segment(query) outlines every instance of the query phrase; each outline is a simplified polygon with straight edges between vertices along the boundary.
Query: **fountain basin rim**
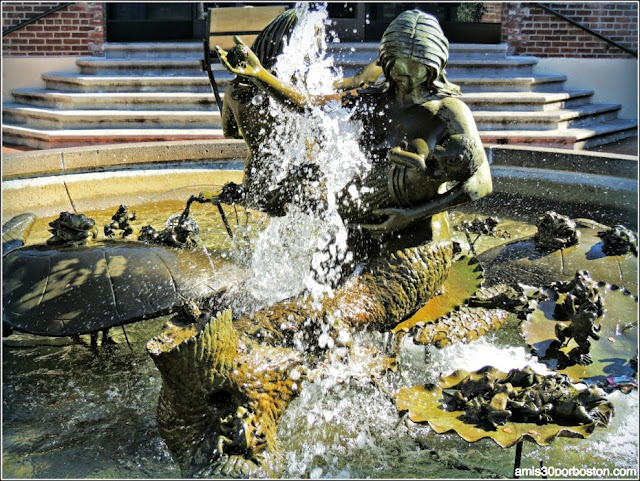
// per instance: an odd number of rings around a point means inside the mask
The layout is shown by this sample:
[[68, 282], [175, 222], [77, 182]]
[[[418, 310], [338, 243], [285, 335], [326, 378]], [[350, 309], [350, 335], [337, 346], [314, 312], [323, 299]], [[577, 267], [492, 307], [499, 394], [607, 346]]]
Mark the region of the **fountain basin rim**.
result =
[[[35, 177], [94, 170], [102, 171], [110, 169], [138, 167], [142, 165], [220, 160], [245, 158], [248, 152], [246, 145], [242, 139], [214, 139], [210, 140], [149, 142], [113, 144], [84, 147], [76, 147], [30, 151], [3, 155], [2, 180]], [[491, 165], [502, 165], [538, 168], [550, 170], [563, 170], [637, 179], [638, 173], [638, 156], [539, 147], [509, 146], [486, 144], [485, 151]]]
[[241, 183], [243, 178], [242, 163], [236, 160], [229, 161], [183, 163], [173, 168], [155, 168], [149, 164], [146, 169], [122, 169], [103, 171], [95, 171], [8, 180], [2, 181], [2, 220], [3, 224], [16, 215], [29, 211], [39, 217], [46, 217], [56, 215], [63, 211], [83, 213], [92, 210], [115, 208], [122, 204], [135, 206], [152, 202], [177, 201], [185, 202], [192, 195], [196, 195], [200, 192], [216, 190], [228, 182]]
[[87, 147], [76, 147], [30, 151], [3, 155], [2, 181], [37, 177], [93, 171], [102, 171], [114, 169], [138, 168], [142, 166], [153, 167], [180, 163], [225, 161], [229, 159], [244, 159], [248, 153], [244, 140], [228, 139], [213, 139], [211, 140], [148, 142], [99, 145]]
[[[62, 211], [82, 212], [86, 210], [108, 208], [122, 204], [134, 205], [157, 200], [185, 200], [191, 195], [228, 182], [242, 183], [242, 159], [246, 157], [247, 147], [243, 140], [227, 139], [116, 144], [23, 152], [3, 156], [2, 221], [24, 212], [31, 212], [39, 216], [55, 215]], [[486, 145], [485, 149], [494, 174], [494, 192], [522, 194], [534, 198], [538, 196], [561, 203], [567, 200], [578, 202], [585, 200], [584, 193], [588, 191], [587, 200], [593, 204], [622, 209], [635, 219], [637, 212], [637, 187], [638, 157], [634, 156], [533, 147]]]
[[520, 167], [558, 171], [566, 171], [574, 173], [596, 174], [611, 177], [620, 177], [638, 180], [638, 156], [585, 151], [578, 151], [554, 148], [497, 145], [485, 144], [485, 151], [491, 166], [501, 166]]

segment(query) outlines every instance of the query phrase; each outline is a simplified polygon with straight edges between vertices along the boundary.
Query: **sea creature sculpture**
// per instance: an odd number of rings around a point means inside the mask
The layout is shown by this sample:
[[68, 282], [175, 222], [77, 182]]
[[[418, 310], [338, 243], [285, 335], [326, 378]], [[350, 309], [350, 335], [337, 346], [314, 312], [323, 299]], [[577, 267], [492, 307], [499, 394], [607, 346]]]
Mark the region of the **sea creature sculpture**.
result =
[[533, 353], [541, 360], [560, 373], [568, 375], [574, 383], [585, 380], [607, 388], [606, 377], [633, 376], [636, 370], [631, 359], [637, 351], [638, 299], [628, 289], [603, 282], [594, 283], [585, 271], [577, 271], [573, 281], [556, 283], [540, 290], [539, 300], [532, 302], [532, 309], [520, 326], [522, 334]]
[[65, 336], [97, 332], [112, 327], [177, 311], [183, 306], [210, 298], [223, 287], [213, 275], [211, 259], [201, 250], [178, 250], [163, 246], [134, 242], [110, 241], [104, 240], [88, 245], [64, 247], [45, 245], [32, 245], [13, 250], [3, 256], [3, 324], [18, 331], [47, 336]]
[[89, 238], [97, 238], [97, 231], [94, 220], [87, 217], [83, 214], [74, 214], [67, 212], [61, 212], [59, 218], [49, 223], [50, 228], [49, 230], [52, 234], [51, 238], [47, 239], [47, 244], [53, 246], [65, 246], [82, 245], [86, 244]]
[[[263, 44], [254, 44], [257, 55], [240, 42], [229, 52], [217, 50], [224, 65], [238, 76], [227, 95], [223, 117], [226, 134], [243, 136], [251, 148], [253, 168], [275, 159], [254, 157], [253, 142], [258, 148], [275, 119], [259, 115], [260, 98], [253, 102], [257, 92], [267, 92], [297, 113], [338, 98], [366, 125], [361, 145], [372, 158], [373, 171], [354, 180], [339, 197], [341, 212], [353, 232], [377, 245], [358, 260], [365, 260], [329, 294], [315, 300], [304, 294], [235, 318], [218, 294], [224, 285], [216, 284], [201, 252], [190, 243], [198, 230], [185, 213], [170, 221], [161, 233], [144, 227], [141, 242], [108, 241], [89, 246], [45, 250], [35, 246], [16, 250], [5, 257], [6, 276], [15, 282], [8, 296], [12, 326], [33, 333], [55, 335], [93, 331], [161, 313], [182, 310], [146, 346], [163, 379], [158, 405], [158, 429], [185, 476], [273, 477], [280, 473], [285, 459], [277, 436], [278, 424], [291, 401], [300, 393], [309, 369], [341, 348], [341, 356], [348, 358], [353, 334], [361, 330], [422, 334], [421, 343], [442, 346], [455, 341], [469, 342], [490, 329], [499, 327], [513, 312], [524, 314], [523, 291], [506, 285], [480, 292], [483, 278], [476, 260], [457, 260], [458, 248], [454, 242], [435, 240], [434, 220], [451, 208], [488, 195], [492, 190], [489, 166], [470, 111], [455, 97], [459, 90], [447, 81], [444, 70], [448, 57], [448, 44], [435, 18], [416, 10], [400, 15], [383, 35], [378, 66], [384, 72], [386, 83], [326, 97], [310, 96], [277, 79], [262, 62], [275, 54], [261, 54], [258, 46], [279, 48], [273, 41], [289, 29], [291, 16], [281, 15]], [[595, 423], [608, 420], [605, 403], [596, 390], [583, 393], [559, 380], [539, 380], [530, 372], [509, 373], [507, 382], [488, 373], [464, 383], [457, 394], [451, 392], [451, 403], [460, 402], [479, 429], [496, 431], [510, 422], [559, 422], [567, 419], [579, 425], [559, 429], [587, 435]], [[314, 214], [323, 207], [322, 178], [311, 161], [290, 172], [281, 185], [269, 190], [257, 189], [249, 171], [244, 185], [227, 184], [221, 193], [196, 195], [187, 202], [240, 203], [259, 206], [272, 215], [281, 215], [289, 202], [298, 202]], [[78, 298], [90, 298], [84, 289], [91, 284], [91, 295], [108, 292], [114, 300], [108, 311], [98, 304], [78, 307]], [[439, 309], [430, 305], [428, 317], [409, 325], [402, 323], [435, 299], [442, 302]], [[41, 276], [24, 275], [32, 285], [20, 285], [20, 274], [38, 263], [55, 266], [53, 271], [41, 266]], [[351, 186], [362, 191], [365, 203], [349, 202], [347, 194]], [[556, 398], [542, 400], [542, 385], [562, 391]], [[540, 438], [543, 443], [559, 432], [556, 427]], [[122, 224], [114, 218], [111, 232]], [[153, 270], [171, 264], [165, 273]], [[44, 326], [38, 319], [54, 320]], [[45, 292], [39, 300], [32, 293]]]
[[10, 251], [23, 245], [31, 230], [36, 219], [36, 215], [29, 213], [23, 213], [12, 218], [2, 226], [2, 251], [3, 255]]
[[135, 220], [136, 216], [135, 212], [128, 212], [128, 206], [124, 205], [120, 205], [117, 211], [112, 217], [112, 221], [108, 224], [104, 226], [104, 236], [111, 238], [115, 236], [114, 230], [122, 230], [122, 237], [124, 238], [133, 233], [133, 229], [131, 226], [130, 221]]
[[[280, 419], [292, 399], [300, 393], [307, 366], [333, 346], [346, 346], [352, 332], [368, 329], [389, 330], [401, 318], [414, 311], [436, 293], [448, 273], [455, 250], [452, 242], [437, 242], [406, 249], [372, 261], [362, 273], [353, 276], [331, 296], [321, 299], [320, 305], [305, 297], [285, 301], [233, 320], [230, 310], [204, 315], [195, 323], [170, 322], [160, 335], [149, 341], [147, 348], [163, 377], [158, 410], [158, 423], [160, 432], [185, 476], [273, 477], [281, 471], [284, 459], [276, 434]], [[325, 326], [327, 339], [322, 344], [318, 338], [318, 326]], [[307, 351], [302, 353], [293, 347], [301, 345]]]
[[158, 233], [151, 225], [143, 226], [138, 240], [144, 242], [161, 244], [171, 247], [193, 249], [202, 243], [198, 241], [199, 228], [195, 220], [183, 214], [177, 214], [169, 218], [166, 223], [165, 228]]
[[537, 224], [538, 230], [534, 238], [537, 247], [541, 249], [555, 250], [571, 246], [577, 244], [580, 238], [576, 223], [566, 216], [561, 215], [552, 211], [550, 211], [539, 217]]
[[[267, 95], [262, 95], [259, 87], [243, 76], [237, 76], [226, 89], [223, 107], [221, 114], [222, 126], [225, 137], [245, 139], [249, 152], [244, 168], [244, 179], [242, 184], [228, 183], [220, 194], [202, 193], [203, 200], [216, 196], [221, 202], [242, 204], [274, 216], [280, 216], [285, 213], [287, 204], [293, 202], [295, 195], [306, 192], [305, 198], [307, 203], [314, 197], [312, 185], [318, 181], [318, 168], [310, 162], [289, 172], [286, 179], [273, 186], [269, 181], [269, 172], [280, 162], [265, 146], [276, 134], [278, 125], [290, 123], [288, 115], [277, 115], [269, 107], [269, 99]], [[293, 8], [286, 10], [275, 18], [256, 38], [252, 47], [261, 65], [273, 75], [277, 74], [274, 68], [278, 57], [282, 53], [286, 43], [299, 21], [297, 9]], [[356, 87], [365, 87], [379, 78], [383, 71], [374, 60], [354, 76], [337, 81], [333, 86], [340, 91]], [[241, 47], [234, 47], [224, 56], [233, 67], [246, 67], [246, 54]]]
[[[483, 235], [502, 238], [509, 238], [511, 233], [499, 230], [496, 229], [500, 221], [495, 217], [488, 217], [484, 219], [478, 218], [471, 221], [464, 221], [456, 228], [464, 233], [468, 243], [470, 252], [476, 256], [476, 252], [474, 246], [478, 239]], [[471, 240], [470, 233], [473, 233], [477, 235], [474, 241]]]
[[[592, 278], [597, 282], [601, 281], [625, 287], [633, 292], [637, 292], [637, 257], [630, 252], [620, 255], [610, 256], [605, 254], [602, 240], [598, 234], [609, 227], [584, 219], [575, 219], [568, 223], [566, 217], [548, 213], [540, 217], [537, 234], [531, 237], [519, 239], [488, 250], [477, 256], [484, 269], [487, 286], [499, 283], [515, 284], [519, 283], [531, 286], [546, 286], [559, 281], [571, 281], [578, 270], [588, 270]], [[548, 237], [545, 233], [549, 225], [558, 227]], [[552, 240], [548, 241], [541, 240], [547, 237]]]
[[617, 225], [608, 229], [598, 232], [598, 237], [602, 238], [603, 246], [603, 251], [607, 256], [624, 255], [630, 252], [637, 257], [637, 235], [622, 225]]

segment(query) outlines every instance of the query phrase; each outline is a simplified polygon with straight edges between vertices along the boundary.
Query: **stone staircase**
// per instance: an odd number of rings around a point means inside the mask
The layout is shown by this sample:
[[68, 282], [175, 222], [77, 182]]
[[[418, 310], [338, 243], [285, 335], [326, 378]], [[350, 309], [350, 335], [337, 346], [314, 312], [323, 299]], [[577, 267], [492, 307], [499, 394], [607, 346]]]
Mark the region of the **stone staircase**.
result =
[[[80, 73], [55, 72], [43, 75], [45, 89], [29, 88], [12, 90], [13, 102], [3, 103], [3, 143], [40, 148], [53, 148], [126, 142], [209, 139], [222, 137], [219, 112], [206, 75], [200, 69], [201, 43], [105, 44], [105, 57], [82, 58], [77, 61]], [[448, 79], [462, 87], [463, 99], [471, 108], [484, 143], [538, 145], [578, 149], [600, 145], [637, 135], [637, 120], [618, 119], [619, 105], [591, 103], [592, 90], [564, 89], [565, 76], [557, 74], [533, 74], [536, 57], [511, 57], [506, 55], [506, 45], [452, 44], [447, 69]], [[330, 45], [330, 51], [347, 76], [377, 56], [378, 43], [344, 43]], [[215, 75], [222, 92], [232, 77], [220, 65]]]

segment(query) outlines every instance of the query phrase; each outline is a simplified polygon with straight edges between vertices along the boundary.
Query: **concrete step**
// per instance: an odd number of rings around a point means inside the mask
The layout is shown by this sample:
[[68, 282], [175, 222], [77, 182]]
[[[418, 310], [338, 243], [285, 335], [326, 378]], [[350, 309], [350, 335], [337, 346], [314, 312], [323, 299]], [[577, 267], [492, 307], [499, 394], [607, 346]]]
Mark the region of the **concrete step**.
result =
[[608, 121], [616, 118], [621, 106], [617, 104], [588, 104], [572, 109], [566, 109], [554, 111], [538, 111], [532, 112], [510, 111], [472, 111], [478, 130], [484, 131], [497, 130], [527, 130], [531, 131], [538, 130], [564, 130]]
[[570, 109], [586, 105], [591, 101], [593, 90], [581, 89], [572, 89], [557, 93], [523, 92], [487, 92], [465, 93], [459, 98], [473, 110], [478, 111], [500, 111], [504, 112], [513, 111], [531, 112], [544, 111], [555, 111], [561, 109]]
[[[482, 60], [507, 58], [507, 43], [497, 44], [479, 44], [457, 43], [451, 43], [449, 46], [449, 60], [465, 60], [478, 59]], [[370, 55], [370, 59], [376, 58], [379, 52], [379, 42], [343, 42], [339, 43], [328, 43], [328, 54], [342, 58], [349, 58], [349, 54], [361, 53]]]
[[[109, 75], [87, 75], [64, 72], [53, 72], [42, 75], [46, 89], [67, 92], [194, 92], [207, 93], [212, 91], [207, 75], [203, 73], [199, 75], [185, 76]], [[235, 76], [228, 73], [220, 71], [214, 74], [218, 85], [222, 91]]]
[[[46, 89], [18, 89], [12, 92], [16, 103], [3, 105], [3, 133], [5, 141], [37, 148], [153, 140], [183, 140], [221, 137], [219, 112], [207, 77], [200, 67], [203, 50], [201, 42], [105, 44], [106, 57], [78, 59], [80, 73], [54, 72], [43, 75]], [[564, 90], [565, 75], [532, 73], [537, 61], [536, 57], [508, 57], [506, 44], [493, 45], [451, 44], [447, 75], [452, 82], [462, 86], [462, 99], [470, 106], [484, 142], [589, 147], [637, 134], [637, 122], [617, 119], [618, 106], [589, 104], [593, 92], [589, 90]], [[378, 55], [378, 42], [354, 43], [329, 43], [328, 54], [334, 56], [336, 66], [350, 76]], [[220, 64], [214, 64], [216, 78], [222, 93], [233, 77]]]
[[15, 103], [40, 107], [54, 108], [66, 110], [77, 109], [86, 110], [99, 109], [122, 110], [136, 109], [141, 110], [184, 110], [207, 111], [218, 110], [214, 95], [211, 91], [207, 93], [191, 92], [92, 92], [86, 93], [64, 92], [32, 88], [12, 90]]
[[566, 75], [554, 74], [537, 74], [529, 76], [499, 77], [495, 76], [482, 77], [454, 76], [446, 75], [450, 81], [460, 86], [463, 93], [488, 92], [562, 92], [564, 89], [564, 83], [567, 79]]
[[[488, 58], [484, 59], [466, 59], [450, 58], [446, 66], [446, 72], [448, 77], [496, 77], [519, 76], [534, 76], [533, 70], [538, 61], [537, 57], [523, 57]], [[340, 58], [336, 65], [342, 67], [346, 71], [352, 72], [368, 64], [373, 58], [358, 56], [354, 56], [353, 58], [341, 60]]]
[[155, 59], [159, 58], [170, 59], [198, 58], [202, 58], [203, 52], [203, 42], [136, 42], [130, 43], [126, 42], [122, 43], [118, 42], [106, 42], [103, 46], [103, 50], [106, 58], [113, 59], [133, 58], [142, 59]]
[[500, 130], [483, 130], [479, 132], [484, 144], [543, 146], [562, 148], [570, 148], [577, 150], [606, 144], [638, 135], [638, 124], [636, 119], [616, 119], [577, 128], [571, 128], [560, 131]]
[[[17, 89], [12, 92], [16, 103], [21, 105], [66, 110], [156, 110], [206, 112], [217, 111], [217, 105], [207, 78], [191, 77], [178, 77], [174, 78], [158, 77], [117, 77], [114, 81], [115, 91], [65, 91], [46, 89]], [[593, 91], [587, 90], [576, 90], [554, 93], [516, 92], [467, 92], [463, 89], [462, 99], [475, 111], [520, 111], [525, 112], [552, 111], [564, 108], [575, 108], [588, 104]], [[99, 83], [95, 83], [91, 77], [74, 77], [68, 84], [72, 86], [82, 84], [87, 88], [98, 89]], [[221, 98], [224, 98], [224, 89], [230, 78], [220, 79]], [[180, 91], [176, 90], [185, 83], [191, 91]], [[132, 85], [133, 91], [126, 90], [126, 85]], [[149, 85], [145, 85], [145, 79], [150, 80]], [[64, 76], [59, 76], [60, 81], [65, 80]], [[107, 90], [106, 86], [99, 90]]]
[[37, 129], [26, 127], [2, 124], [3, 142], [7, 144], [20, 145], [41, 149], [120, 143], [180, 140], [218, 139], [223, 137], [222, 131], [218, 129], [201, 129], [197, 128], [189, 129], [90, 129], [56, 130]]
[[[147, 42], [125, 43], [110, 43], [104, 43], [105, 57], [109, 59], [197, 59], [203, 58], [204, 50], [203, 42]], [[327, 44], [327, 55], [334, 55], [357, 52], [362, 52], [374, 58], [377, 56], [379, 48], [379, 42], [341, 42], [339, 43], [331, 42]]]
[[[53, 72], [42, 75], [47, 89], [65, 92], [188, 92], [210, 93], [211, 89], [208, 78], [205, 73], [186, 75], [143, 75], [139, 72], [135, 74], [105, 75], [92, 75], [62, 72]], [[460, 86], [464, 93], [499, 92], [500, 96], [504, 92], [564, 92], [563, 86], [567, 76], [551, 74], [511, 77], [499, 77], [495, 76], [481, 77], [462, 77], [448, 76], [450, 81]], [[226, 71], [217, 70], [214, 74], [220, 90], [224, 89], [234, 77]], [[345, 75], [352, 75], [357, 69], [349, 68], [344, 70]]]
[[[129, 74], [140, 75], [144, 72], [144, 75], [192, 75], [202, 72], [199, 59], [195, 58], [189, 58], [169, 59], [163, 58], [159, 59], [153, 58], [116, 58], [90, 57], [78, 59], [75, 64], [80, 68], [80, 74], [99, 75], [113, 75], [126, 73]], [[219, 69], [223, 69], [221, 65], [216, 65]]]
[[[105, 57], [110, 59], [123, 58], [171, 58], [175, 59], [194, 58], [202, 58], [204, 50], [202, 42], [151, 42], [129, 43], [116, 43], [110, 42], [104, 44]], [[452, 43], [449, 47], [450, 58], [471, 59], [505, 58], [507, 53], [507, 44], [470, 44]], [[371, 59], [375, 58], [379, 51], [379, 42], [328, 42], [327, 47], [327, 54], [339, 57], [344, 57], [357, 52], [369, 55]]]
[[515, 57], [480, 59], [452, 59], [447, 63], [446, 70], [448, 76], [455, 77], [474, 77], [481, 76], [485, 77], [492, 76], [512, 76], [533, 75], [533, 70], [538, 61], [537, 57]]
[[[173, 140], [189, 140], [223, 138], [222, 130], [218, 129], [199, 129], [195, 128], [173, 129], [88, 129], [62, 130], [40, 129], [16, 125], [2, 124], [3, 140], [6, 144], [22, 145], [40, 149], [116, 143]], [[480, 130], [481, 140], [486, 144], [499, 144], [541, 146], [549, 146], [563, 148], [581, 149], [602, 145], [638, 135], [638, 125], [636, 119], [614, 119], [577, 128], [571, 128], [560, 130]]]
[[[175, 50], [165, 48], [159, 49], [156, 44], [129, 44], [118, 49], [113, 44], [108, 47], [106, 57], [91, 57], [78, 59], [77, 64], [83, 74], [133, 73], [141, 71], [157, 74], [183, 74], [201, 71], [200, 61], [203, 57], [202, 45], [197, 48], [188, 44], [175, 43]], [[506, 45], [492, 48], [470, 44], [458, 44], [458, 48], [451, 48], [446, 71], [451, 75], [495, 75], [507, 72], [511, 74], [531, 74], [538, 61], [537, 57], [506, 57]], [[336, 65], [346, 68], [360, 68], [377, 57], [378, 49], [375, 43], [362, 44], [351, 43], [328, 48], [328, 56], [334, 56]], [[222, 69], [220, 65], [213, 66]]]
[[121, 129], [134, 128], [139, 129], [160, 128], [221, 128], [220, 115], [217, 111], [199, 111], [151, 110], [64, 110], [27, 106], [16, 104], [3, 104], [3, 121], [8, 124], [49, 130], [56, 129]]

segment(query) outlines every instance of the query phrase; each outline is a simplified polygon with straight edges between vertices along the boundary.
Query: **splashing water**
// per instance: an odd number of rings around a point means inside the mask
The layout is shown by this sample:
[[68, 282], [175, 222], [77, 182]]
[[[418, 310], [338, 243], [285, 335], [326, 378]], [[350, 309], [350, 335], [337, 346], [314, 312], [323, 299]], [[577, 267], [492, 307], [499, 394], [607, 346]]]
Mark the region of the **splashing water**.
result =
[[[270, 117], [286, 120], [273, 124], [274, 133], [262, 147], [260, 156], [274, 160], [263, 172], [257, 173], [269, 190], [273, 190], [293, 172], [308, 168], [317, 173], [317, 179], [304, 175], [298, 183], [294, 201], [321, 206], [311, 215], [303, 209], [290, 204], [286, 216], [271, 219], [271, 224], [256, 241], [250, 264], [250, 273], [245, 285], [251, 299], [249, 311], [307, 291], [316, 302], [323, 296], [332, 294], [332, 288], [344, 274], [342, 266], [353, 258], [347, 247], [347, 227], [338, 212], [336, 199], [339, 192], [355, 177], [366, 173], [370, 166], [359, 145], [358, 139], [359, 125], [351, 119], [351, 113], [334, 102], [322, 108], [313, 108], [303, 114], [295, 114], [270, 97], [267, 101]], [[306, 2], [296, 5], [299, 21], [274, 68], [278, 77], [311, 94], [332, 93], [335, 76], [333, 58], [326, 57], [325, 25], [328, 11], [321, 6], [312, 11]], [[263, 103], [263, 94], [257, 94], [256, 102]]]

